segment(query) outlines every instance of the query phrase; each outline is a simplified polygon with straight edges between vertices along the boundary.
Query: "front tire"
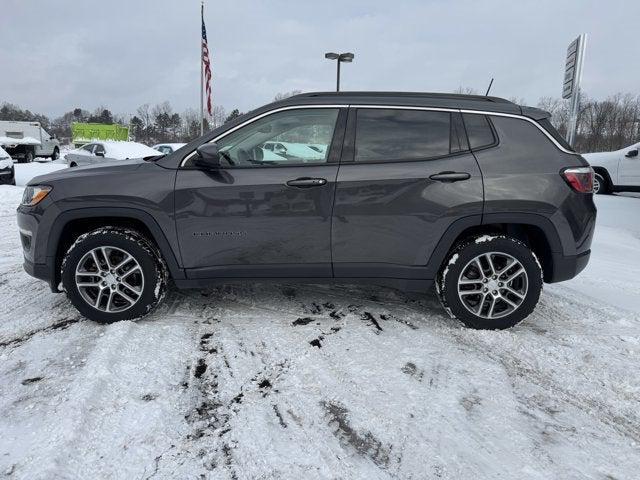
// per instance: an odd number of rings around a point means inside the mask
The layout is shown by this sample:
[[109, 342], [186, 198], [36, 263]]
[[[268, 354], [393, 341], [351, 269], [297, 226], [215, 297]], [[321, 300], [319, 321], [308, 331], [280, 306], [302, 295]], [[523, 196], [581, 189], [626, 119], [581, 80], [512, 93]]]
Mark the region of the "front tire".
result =
[[129, 320], [143, 317], [153, 310], [162, 300], [166, 292], [168, 277], [166, 265], [155, 245], [137, 231], [115, 227], [104, 227], [82, 235], [73, 244], [65, 255], [62, 265], [62, 283], [68, 298], [84, 317], [100, 323], [111, 323], [122, 320]]
[[60, 157], [60, 155], [58, 147], [55, 147], [53, 152], [51, 156], [51, 160], [54, 161], [59, 159]]
[[610, 194], [610, 188], [609, 184], [607, 180], [602, 174], [596, 173], [594, 177], [594, 181], [593, 192], [595, 194]]
[[526, 318], [534, 309], [539, 299], [543, 284], [541, 266], [532, 251], [522, 242], [514, 238], [502, 235], [491, 236], [486, 235], [468, 239], [460, 244], [452, 251], [438, 275], [436, 289], [442, 305], [452, 317], [457, 318], [467, 326], [476, 329], [504, 329], [512, 327]]

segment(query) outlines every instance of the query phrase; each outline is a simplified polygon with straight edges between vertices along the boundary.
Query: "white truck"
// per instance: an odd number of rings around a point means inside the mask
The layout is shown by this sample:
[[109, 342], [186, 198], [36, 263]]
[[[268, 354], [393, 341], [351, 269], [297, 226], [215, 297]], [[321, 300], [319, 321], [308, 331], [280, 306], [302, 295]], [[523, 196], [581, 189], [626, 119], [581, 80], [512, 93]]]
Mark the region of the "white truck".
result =
[[595, 171], [594, 188], [594, 193], [605, 194], [613, 192], [628, 191], [640, 191], [640, 154], [639, 156], [640, 142], [616, 151], [608, 152], [588, 153], [582, 155], [589, 163]]
[[55, 137], [51, 135], [41, 126], [39, 122], [13, 121], [0, 121], [0, 146], [10, 154], [12, 158], [19, 161], [30, 162], [36, 157], [48, 157], [54, 160], [58, 159], [60, 155], [60, 143]]

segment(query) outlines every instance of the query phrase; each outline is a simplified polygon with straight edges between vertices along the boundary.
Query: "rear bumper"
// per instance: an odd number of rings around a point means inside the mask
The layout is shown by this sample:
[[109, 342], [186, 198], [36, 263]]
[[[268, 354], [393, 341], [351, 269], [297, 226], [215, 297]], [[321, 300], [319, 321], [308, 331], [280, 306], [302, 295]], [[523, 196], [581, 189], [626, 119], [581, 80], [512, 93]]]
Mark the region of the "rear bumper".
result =
[[571, 279], [578, 275], [587, 266], [590, 256], [591, 250], [586, 251], [577, 255], [565, 256], [560, 253], [553, 253], [553, 271], [551, 277], [547, 282], [550, 283], [555, 283]]

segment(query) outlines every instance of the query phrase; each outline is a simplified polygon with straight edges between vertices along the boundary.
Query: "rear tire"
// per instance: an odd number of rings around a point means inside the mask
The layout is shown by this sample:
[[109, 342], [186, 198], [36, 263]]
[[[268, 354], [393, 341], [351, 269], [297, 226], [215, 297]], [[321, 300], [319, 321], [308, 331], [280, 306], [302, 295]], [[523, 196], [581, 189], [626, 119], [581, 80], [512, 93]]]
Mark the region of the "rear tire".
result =
[[51, 160], [54, 161], [59, 159], [60, 157], [59, 148], [57, 147], [55, 147], [52, 155], [51, 156]]
[[609, 194], [611, 189], [608, 181], [602, 174], [596, 173], [594, 177], [594, 186], [593, 190], [594, 194]]
[[62, 264], [62, 283], [67, 296], [71, 302], [83, 316], [99, 323], [108, 323], [139, 318], [148, 314], [162, 301], [166, 293], [168, 278], [167, 267], [160, 253], [153, 243], [136, 231], [115, 227], [104, 227], [80, 236], [68, 250]]
[[32, 162], [34, 158], [34, 154], [33, 151], [29, 150], [28, 149], [25, 153], [24, 158], [24, 162], [26, 163], [30, 163]]
[[442, 305], [452, 317], [456, 318], [469, 327], [476, 329], [504, 329], [514, 326], [526, 318], [534, 309], [539, 299], [543, 283], [541, 266], [532, 251], [522, 242], [514, 238], [502, 235], [492, 236], [484, 235], [479, 237], [473, 237], [462, 242], [451, 252], [438, 275], [436, 289]]

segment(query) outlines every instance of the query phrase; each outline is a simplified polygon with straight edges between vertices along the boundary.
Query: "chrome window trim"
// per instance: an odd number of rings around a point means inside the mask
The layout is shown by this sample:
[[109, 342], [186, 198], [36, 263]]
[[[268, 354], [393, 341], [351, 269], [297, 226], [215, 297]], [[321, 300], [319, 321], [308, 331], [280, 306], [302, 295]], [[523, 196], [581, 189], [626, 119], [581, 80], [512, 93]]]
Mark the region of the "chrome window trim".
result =
[[579, 153], [567, 150], [549, 133], [540, 125], [534, 120], [528, 117], [521, 115], [497, 112], [489, 111], [474, 110], [439, 107], [404, 106], [379, 105], [349, 105], [353, 108], [368, 108], [391, 109], [421, 110], [451, 112], [458, 112], [464, 114], [475, 114], [513, 118], [527, 121], [537, 127], [558, 149], [564, 153], [574, 155], [580, 155]]
[[[283, 111], [299, 109], [318, 108], [357, 108], [418, 110], [447, 112], [458, 112], [464, 114], [474, 114], [512, 118], [523, 120], [532, 124], [542, 132], [561, 152], [572, 155], [580, 155], [579, 153], [567, 150], [549, 133], [533, 119], [522, 115], [490, 111], [474, 110], [440, 107], [407, 106], [399, 105], [384, 105], [336, 104], [326, 105], [298, 105], [283, 107], [266, 112], [250, 119], [238, 125], [206, 143], [214, 142], [237, 130], [266, 116]], [[197, 152], [194, 150], [183, 159], [179, 167], [181, 167]]]
[[[315, 108], [348, 108], [350, 105], [339, 104], [324, 104], [320, 105], [298, 105], [283, 107], [272, 110], [270, 110], [252, 118], [228, 130], [216, 137], [205, 143], [210, 143], [215, 142], [221, 139], [235, 131], [260, 119], [265, 117], [282, 111]], [[182, 168], [189, 159], [193, 157], [196, 152], [196, 149], [185, 156], [178, 168]]]

